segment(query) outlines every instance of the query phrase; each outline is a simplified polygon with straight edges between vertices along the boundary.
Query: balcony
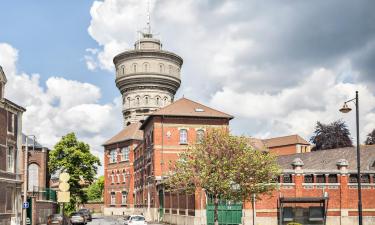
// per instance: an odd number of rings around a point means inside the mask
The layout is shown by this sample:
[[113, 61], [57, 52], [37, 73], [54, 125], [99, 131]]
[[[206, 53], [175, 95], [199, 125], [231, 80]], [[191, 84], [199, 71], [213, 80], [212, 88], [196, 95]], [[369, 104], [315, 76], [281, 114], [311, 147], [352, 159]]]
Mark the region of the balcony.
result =
[[47, 201], [51, 201], [56, 202], [57, 200], [57, 195], [56, 191], [50, 188], [46, 188], [42, 187], [34, 186], [30, 192], [30, 190], [28, 191], [29, 195], [36, 197], [37, 200]]

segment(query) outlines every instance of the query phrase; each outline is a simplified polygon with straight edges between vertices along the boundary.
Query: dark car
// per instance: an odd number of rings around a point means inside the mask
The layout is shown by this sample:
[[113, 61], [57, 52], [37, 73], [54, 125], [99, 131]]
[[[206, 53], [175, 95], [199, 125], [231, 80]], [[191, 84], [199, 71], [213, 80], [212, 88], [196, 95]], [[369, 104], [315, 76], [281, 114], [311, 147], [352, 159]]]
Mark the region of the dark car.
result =
[[70, 223], [74, 225], [75, 224], [79, 224], [83, 225], [87, 224], [87, 220], [84, 214], [77, 212], [75, 212], [71, 214], [70, 219]]
[[92, 221], [92, 217], [91, 213], [89, 209], [81, 208], [83, 209], [79, 209], [78, 212], [83, 214], [84, 216], [85, 214], [86, 220], [91, 222]]
[[65, 215], [64, 217], [60, 214], [53, 214], [49, 216], [48, 217], [47, 225], [69, 225], [69, 220]]

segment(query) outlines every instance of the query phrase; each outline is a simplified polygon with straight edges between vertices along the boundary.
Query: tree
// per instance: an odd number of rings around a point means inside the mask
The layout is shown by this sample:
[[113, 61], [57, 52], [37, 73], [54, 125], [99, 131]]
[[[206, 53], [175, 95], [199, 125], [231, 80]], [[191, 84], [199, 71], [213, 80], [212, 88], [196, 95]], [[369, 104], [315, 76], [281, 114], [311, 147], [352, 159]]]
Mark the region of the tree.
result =
[[91, 201], [101, 201], [102, 199], [104, 187], [104, 176], [100, 176], [95, 182], [88, 187], [87, 192], [88, 200]]
[[366, 145], [374, 145], [375, 143], [375, 128], [372, 132], [367, 135], [367, 138], [365, 142]]
[[331, 149], [347, 147], [353, 147], [352, 141], [350, 136], [350, 132], [344, 121], [339, 120], [333, 122], [329, 124], [323, 124], [318, 121], [313, 135], [310, 140], [315, 145], [312, 150], [314, 151]]
[[203, 189], [214, 198], [214, 218], [215, 224], [218, 224], [218, 207], [220, 199], [239, 201], [245, 200], [249, 200], [253, 194], [268, 193], [275, 188], [274, 178], [279, 174], [279, 168], [273, 155], [252, 149], [244, 137], [238, 137], [230, 135], [228, 131], [219, 129], [210, 131], [207, 133], [201, 142], [197, 143], [181, 154], [178, 160], [171, 167], [171, 171], [166, 182], [166, 187], [172, 191], [180, 191], [193, 192], [197, 190]]
[[53, 150], [49, 154], [49, 169], [51, 174], [58, 173], [63, 171], [69, 173], [70, 177], [69, 183], [70, 187], [70, 202], [65, 207], [66, 212], [71, 212], [75, 210], [77, 203], [83, 203], [87, 202], [87, 197], [86, 192], [82, 189], [82, 184], [91, 184], [94, 180], [97, 173], [97, 168], [101, 165], [99, 158], [91, 154], [89, 145], [83, 142], [77, 140], [75, 133], [69, 133], [65, 136], [63, 136], [61, 140], [55, 145]]

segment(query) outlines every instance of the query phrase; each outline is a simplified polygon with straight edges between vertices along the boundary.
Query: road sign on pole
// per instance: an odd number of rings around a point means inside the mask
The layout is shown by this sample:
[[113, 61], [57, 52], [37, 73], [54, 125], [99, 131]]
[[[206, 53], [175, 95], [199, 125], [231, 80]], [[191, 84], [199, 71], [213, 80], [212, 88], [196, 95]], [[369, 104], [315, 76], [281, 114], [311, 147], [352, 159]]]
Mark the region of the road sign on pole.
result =
[[29, 202], [23, 202], [23, 209], [25, 209], [29, 208]]
[[57, 200], [59, 203], [63, 203], [70, 202], [70, 191], [69, 193], [70, 186], [68, 182], [70, 178], [70, 176], [68, 173], [64, 172], [65, 173], [61, 173], [59, 177], [59, 192], [57, 192]]

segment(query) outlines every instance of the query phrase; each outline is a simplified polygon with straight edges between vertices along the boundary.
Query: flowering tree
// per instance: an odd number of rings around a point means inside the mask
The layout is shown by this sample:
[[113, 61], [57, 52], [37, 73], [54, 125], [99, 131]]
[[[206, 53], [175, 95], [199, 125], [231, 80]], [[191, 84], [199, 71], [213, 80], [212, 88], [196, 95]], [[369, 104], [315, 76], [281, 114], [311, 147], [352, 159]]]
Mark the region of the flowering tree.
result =
[[218, 225], [218, 207], [220, 198], [235, 201], [249, 200], [253, 194], [257, 195], [270, 192], [276, 187], [273, 179], [277, 176], [280, 170], [273, 155], [253, 149], [244, 137], [238, 137], [230, 135], [228, 131], [219, 129], [209, 131], [201, 141], [197, 143], [180, 155], [179, 159], [172, 167], [170, 175], [166, 183], [168, 188], [172, 191], [183, 191], [193, 192], [198, 188], [202, 188], [209, 194], [213, 196], [214, 204], [214, 222]]

